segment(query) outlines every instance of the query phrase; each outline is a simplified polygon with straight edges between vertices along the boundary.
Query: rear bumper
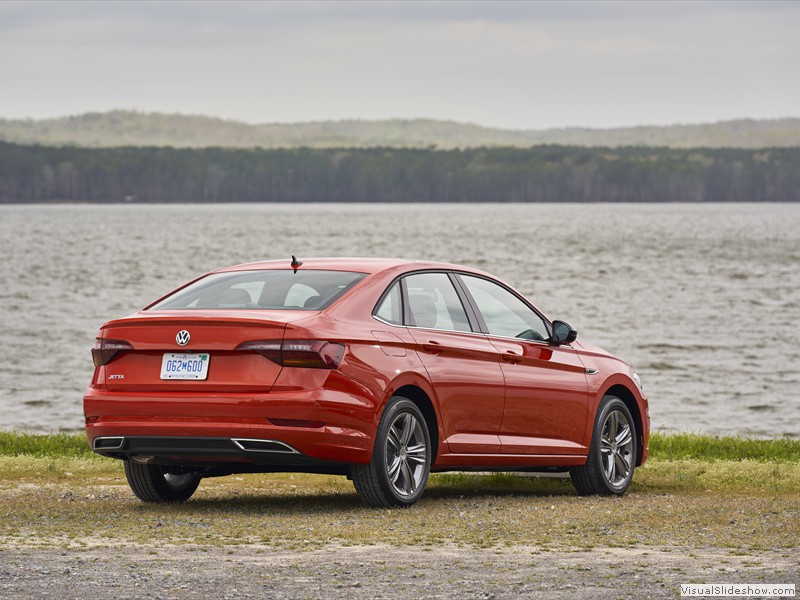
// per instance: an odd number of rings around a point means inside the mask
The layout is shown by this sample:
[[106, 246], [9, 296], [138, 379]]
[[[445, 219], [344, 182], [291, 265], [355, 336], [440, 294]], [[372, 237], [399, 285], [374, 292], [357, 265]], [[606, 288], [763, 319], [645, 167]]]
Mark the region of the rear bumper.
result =
[[[100, 454], [122, 458], [135, 455], [199, 459], [266, 464], [287, 459], [343, 463], [366, 463], [370, 461], [377, 424], [377, 399], [369, 395], [353, 394], [351, 390], [317, 389], [264, 394], [147, 394], [136, 392], [112, 392], [91, 388], [83, 399], [87, 435], [94, 450]], [[232, 440], [251, 440], [255, 442], [269, 442], [289, 448], [290, 452], [260, 452], [243, 448]], [[118, 447], [96, 439], [121, 438], [124, 442]]]
[[346, 469], [347, 464], [334, 461], [321, 461], [307, 456], [281, 441], [216, 437], [166, 436], [97, 436], [92, 443], [93, 450], [101, 455], [122, 459], [130, 459], [141, 462], [196, 466], [201, 465], [211, 469], [236, 462], [240, 468], [245, 464], [261, 467], [265, 470], [312, 471], [334, 472]]

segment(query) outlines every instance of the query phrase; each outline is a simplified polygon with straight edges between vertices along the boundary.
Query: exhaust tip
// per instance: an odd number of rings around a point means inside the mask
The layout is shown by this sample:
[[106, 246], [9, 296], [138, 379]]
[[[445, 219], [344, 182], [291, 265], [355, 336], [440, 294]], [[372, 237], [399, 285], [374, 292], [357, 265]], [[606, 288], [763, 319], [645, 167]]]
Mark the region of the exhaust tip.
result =
[[248, 452], [267, 452], [291, 454], [299, 454], [299, 452], [284, 442], [273, 440], [245, 439], [232, 439], [233, 443], [242, 450]]
[[125, 442], [125, 437], [99, 437], [94, 439], [93, 448], [96, 451], [117, 450], [122, 448]]

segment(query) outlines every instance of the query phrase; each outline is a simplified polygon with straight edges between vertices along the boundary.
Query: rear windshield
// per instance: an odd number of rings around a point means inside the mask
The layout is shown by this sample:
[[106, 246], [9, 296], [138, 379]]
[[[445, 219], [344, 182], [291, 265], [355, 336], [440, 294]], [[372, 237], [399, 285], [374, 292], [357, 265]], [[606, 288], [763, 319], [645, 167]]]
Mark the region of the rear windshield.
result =
[[235, 309], [320, 310], [327, 307], [365, 277], [364, 273], [337, 271], [301, 270], [296, 272], [285, 270], [253, 270], [210, 274], [148, 308], [152, 310], [191, 309]]

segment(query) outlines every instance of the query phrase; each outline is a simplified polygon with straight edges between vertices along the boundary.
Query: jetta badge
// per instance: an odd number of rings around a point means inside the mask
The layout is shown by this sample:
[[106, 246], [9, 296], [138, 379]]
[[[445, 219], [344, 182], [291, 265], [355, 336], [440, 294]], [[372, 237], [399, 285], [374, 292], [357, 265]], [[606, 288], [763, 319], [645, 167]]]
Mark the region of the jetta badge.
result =
[[177, 333], [176, 337], [176, 341], [179, 346], [185, 346], [189, 343], [190, 339], [190, 333], [186, 330], [182, 330]]

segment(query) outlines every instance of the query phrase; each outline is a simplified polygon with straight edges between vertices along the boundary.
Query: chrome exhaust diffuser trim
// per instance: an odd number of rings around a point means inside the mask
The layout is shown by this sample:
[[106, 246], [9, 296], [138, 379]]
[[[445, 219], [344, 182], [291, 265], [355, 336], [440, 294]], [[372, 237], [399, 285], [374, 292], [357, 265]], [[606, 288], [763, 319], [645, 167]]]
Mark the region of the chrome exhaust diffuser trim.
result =
[[119, 436], [111, 436], [107, 437], [98, 437], [93, 440], [93, 450], [98, 451], [105, 451], [118, 450], [122, 448], [125, 442], [125, 437]]
[[291, 454], [300, 454], [297, 450], [285, 443], [277, 440], [253, 439], [244, 439], [240, 438], [236, 439], [230, 439], [237, 447], [246, 452], [265, 452]]

